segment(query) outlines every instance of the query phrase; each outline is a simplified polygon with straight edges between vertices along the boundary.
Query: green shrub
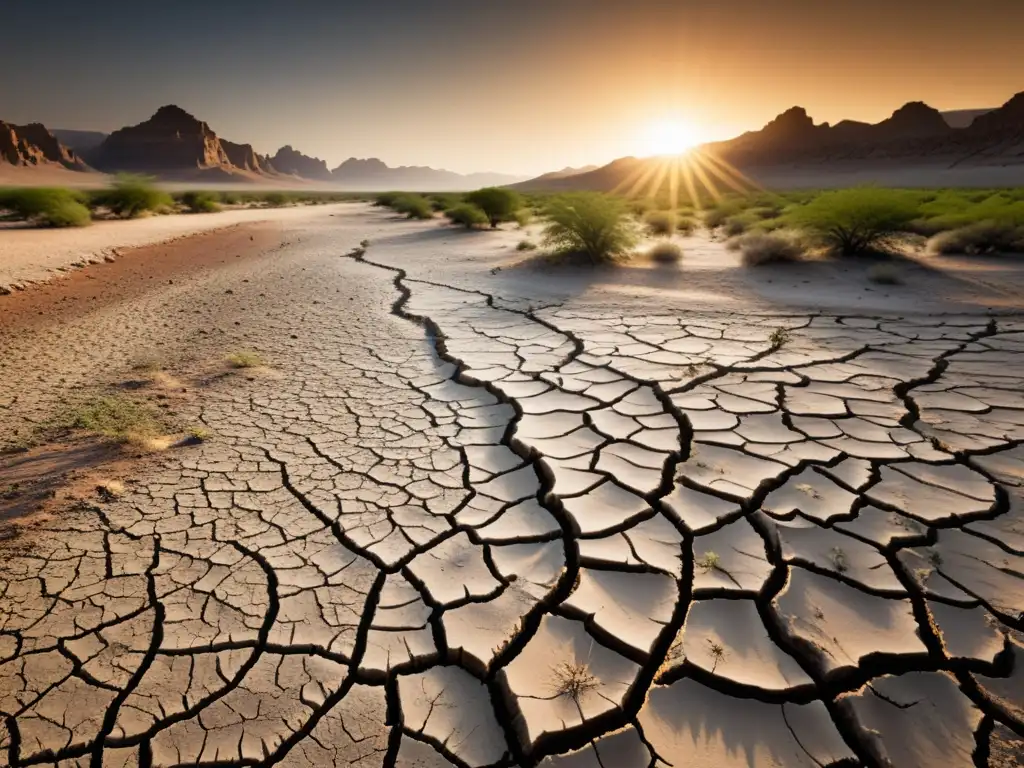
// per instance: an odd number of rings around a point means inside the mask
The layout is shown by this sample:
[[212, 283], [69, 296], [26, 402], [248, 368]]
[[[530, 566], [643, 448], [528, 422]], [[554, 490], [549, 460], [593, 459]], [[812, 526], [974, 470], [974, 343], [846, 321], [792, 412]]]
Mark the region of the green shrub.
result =
[[182, 194], [181, 199], [182, 204], [188, 208], [192, 213], [203, 213], [216, 212], [221, 210], [220, 203], [220, 197], [216, 192], [208, 191], [189, 191]]
[[496, 187], [488, 187], [469, 193], [464, 198], [466, 202], [476, 206], [486, 214], [492, 228], [497, 228], [498, 224], [502, 222], [515, 220], [516, 213], [522, 207], [522, 198], [515, 192], [508, 189]]
[[86, 226], [91, 223], [91, 217], [88, 209], [83, 203], [86, 198], [80, 193], [62, 188], [26, 188], [22, 189], [0, 190], [0, 209], [8, 210], [17, 218], [38, 226], [61, 227], [77, 227]]
[[675, 233], [677, 224], [675, 214], [669, 211], [650, 211], [644, 217], [644, 221], [650, 233], [654, 235], [660, 235], [669, 236]]
[[797, 234], [790, 232], [751, 232], [729, 241], [727, 247], [731, 250], [740, 252], [742, 261], [745, 266], [756, 266], [801, 261], [805, 254], [806, 247]]
[[421, 195], [415, 194], [403, 194], [394, 198], [390, 206], [395, 212], [406, 215], [408, 219], [419, 219], [424, 220], [432, 218], [434, 214], [433, 209], [429, 200]]
[[928, 241], [928, 251], [941, 254], [964, 254], [973, 255], [995, 253], [1024, 253], [1024, 226], [1017, 226], [989, 221], [975, 224], [939, 233]]
[[448, 194], [436, 193], [428, 196], [432, 209], [436, 212], [443, 212], [453, 208], [460, 204], [462, 200], [461, 196], [457, 194]]
[[92, 200], [93, 206], [106, 208], [115, 215], [124, 218], [135, 218], [146, 212], [160, 211], [173, 206], [173, 200], [169, 194], [159, 189], [148, 178], [137, 176], [121, 175], [116, 178], [111, 187], [97, 194]]
[[451, 208], [445, 211], [444, 215], [452, 224], [461, 225], [469, 229], [485, 226], [489, 223], [488, 219], [485, 213], [477, 207], [468, 203], [462, 203]]
[[262, 199], [265, 204], [270, 207], [282, 207], [286, 205], [290, 202], [291, 198], [289, 195], [283, 192], [268, 192], [263, 195]]
[[722, 229], [726, 237], [736, 237], [745, 233], [754, 225], [754, 217], [747, 213], [730, 216], [726, 219], [722, 225]]
[[885, 246], [892, 236], [903, 231], [917, 217], [918, 206], [913, 194], [904, 191], [873, 188], [856, 188], [822, 193], [807, 204], [793, 210], [787, 215], [790, 223], [821, 238], [825, 243], [844, 255], [860, 254]]
[[681, 260], [683, 256], [682, 248], [677, 244], [669, 240], [662, 240], [651, 247], [647, 254], [648, 258], [655, 262], [664, 264], [675, 263]]
[[747, 206], [744, 199], [732, 197], [723, 199], [715, 202], [712, 206], [706, 209], [703, 214], [703, 220], [706, 227], [712, 230], [716, 229], [724, 225], [729, 218], [737, 215], [744, 211]]
[[376, 195], [372, 204], [377, 207], [392, 207], [395, 200], [404, 194], [400, 192], [383, 192]]
[[580, 192], [553, 198], [546, 204], [545, 213], [548, 223], [545, 229], [545, 241], [561, 252], [577, 252], [587, 255], [593, 263], [604, 262], [629, 251], [636, 244], [637, 234], [622, 199], [594, 192]]
[[655, 209], [655, 204], [653, 200], [646, 198], [636, 198], [629, 201], [628, 205], [630, 212], [634, 214], [637, 218], [642, 218]]
[[532, 251], [537, 248], [536, 244], [529, 240], [522, 240], [516, 245], [516, 250], [521, 252], [528, 251]]
[[686, 216], [678, 216], [676, 223], [676, 232], [681, 235], [686, 236], [690, 236], [696, 231], [697, 225], [696, 221], [692, 217]]
[[240, 194], [232, 192], [223, 192], [220, 196], [221, 202], [226, 205], [239, 205], [242, 201], [242, 197]]

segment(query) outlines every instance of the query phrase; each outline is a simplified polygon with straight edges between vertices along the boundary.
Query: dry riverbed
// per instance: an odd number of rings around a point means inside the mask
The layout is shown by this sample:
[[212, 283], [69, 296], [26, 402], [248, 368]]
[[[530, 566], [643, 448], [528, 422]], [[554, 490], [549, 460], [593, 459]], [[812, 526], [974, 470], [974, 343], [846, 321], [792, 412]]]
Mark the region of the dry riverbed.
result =
[[[181, 240], [81, 270], [61, 281], [0, 298], [0, 437], [37, 446], [0, 458], [0, 489], [21, 473], [1, 501], [11, 533], [0, 559], [0, 753], [9, 765], [568, 766], [1006, 766], [1020, 764], [1024, 719], [1024, 319], [983, 279], [963, 279], [967, 265], [908, 264], [904, 286], [877, 287], [861, 265], [819, 264], [757, 272], [730, 267], [721, 244], [694, 239], [681, 266], [577, 271], [516, 265], [522, 232], [466, 233], [352, 205]], [[46, 432], [55, 415], [97, 396], [117, 395], [154, 409], [175, 441], [162, 451], [105, 448], [96, 438]]]

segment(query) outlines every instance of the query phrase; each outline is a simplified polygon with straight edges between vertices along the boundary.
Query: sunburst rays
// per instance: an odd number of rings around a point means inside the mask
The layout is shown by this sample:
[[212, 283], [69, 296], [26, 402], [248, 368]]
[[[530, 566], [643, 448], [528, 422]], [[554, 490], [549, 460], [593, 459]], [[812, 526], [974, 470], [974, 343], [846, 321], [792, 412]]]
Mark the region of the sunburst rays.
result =
[[708, 199], [715, 201], [720, 200], [725, 192], [738, 192], [744, 194], [756, 191], [763, 191], [763, 187], [723, 159], [702, 148], [697, 148], [682, 155], [656, 157], [638, 161], [634, 170], [629, 174], [613, 189], [611, 193], [633, 198], [637, 197], [656, 198], [667, 192], [669, 205], [673, 208], [679, 207], [681, 192], [686, 201], [700, 211]]

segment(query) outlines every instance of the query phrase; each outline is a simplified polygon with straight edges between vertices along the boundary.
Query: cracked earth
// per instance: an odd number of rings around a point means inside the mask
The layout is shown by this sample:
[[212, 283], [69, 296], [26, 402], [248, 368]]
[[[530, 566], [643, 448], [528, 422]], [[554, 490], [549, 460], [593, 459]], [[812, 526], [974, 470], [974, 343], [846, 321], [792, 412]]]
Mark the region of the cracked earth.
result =
[[[251, 342], [268, 356], [272, 374], [217, 382], [183, 409], [212, 432], [209, 442], [168, 452], [139, 469], [123, 495], [42, 520], [0, 561], [0, 764], [15, 766], [545, 766], [549, 768], [660, 766], [1011, 766], [1024, 758], [1024, 317], [1004, 314], [808, 312], [750, 298], [744, 308], [678, 306], [608, 290], [567, 290], [556, 279], [529, 295], [524, 278], [491, 269], [517, 234], [464, 236], [359, 210], [306, 228], [288, 247], [61, 328], [30, 329], [9, 340], [21, 392], [3, 399], [2, 427], [37, 421], [69, 382], [102, 359], [115, 372], [152, 345], [200, 355], [220, 344]], [[40, 362], [25, 352], [57, 337], [78, 352]], [[446, 255], [477, 248], [479, 266]]]

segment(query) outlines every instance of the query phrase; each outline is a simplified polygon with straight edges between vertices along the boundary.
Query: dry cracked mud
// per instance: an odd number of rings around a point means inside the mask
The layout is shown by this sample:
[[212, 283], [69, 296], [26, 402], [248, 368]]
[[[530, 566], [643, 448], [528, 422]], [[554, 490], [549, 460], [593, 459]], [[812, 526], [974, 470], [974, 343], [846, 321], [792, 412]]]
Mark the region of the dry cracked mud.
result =
[[[139, 469], [124, 494], [42, 521], [0, 563], [0, 764], [15, 766], [531, 766], [589, 768], [644, 766], [1005, 766], [1021, 764], [1024, 733], [1024, 316], [810, 313], [751, 303], [745, 311], [661, 306], [605, 290], [524, 297], [520, 280], [486, 268], [508, 245], [488, 234], [480, 243], [359, 210], [306, 229], [293, 246], [141, 299], [60, 331], [65, 343], [84, 350], [37, 368], [26, 353], [13, 375], [36, 373], [33, 393], [4, 402], [3, 428], [39, 418], [63, 378], [94, 364], [89, 339], [129, 324], [108, 348], [113, 372], [158, 339], [167, 353], [204, 354], [211, 324], [224, 326], [224, 346], [249, 341], [267, 355], [274, 375], [222, 378], [182, 409], [213, 434], [206, 443], [169, 452]], [[446, 252], [482, 248], [475, 272]], [[170, 328], [129, 318], [175, 316]]]

